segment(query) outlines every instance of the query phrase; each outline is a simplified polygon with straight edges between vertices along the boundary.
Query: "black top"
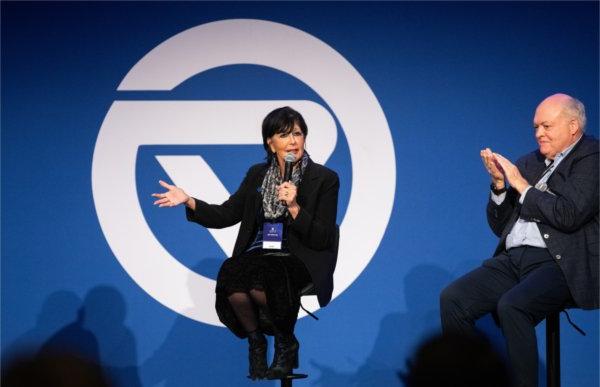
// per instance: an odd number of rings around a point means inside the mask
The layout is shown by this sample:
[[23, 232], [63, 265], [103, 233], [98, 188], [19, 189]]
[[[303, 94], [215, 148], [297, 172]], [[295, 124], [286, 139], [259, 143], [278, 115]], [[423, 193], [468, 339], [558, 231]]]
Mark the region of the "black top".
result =
[[[339, 182], [337, 174], [331, 170], [310, 160], [309, 161], [298, 189], [297, 202], [301, 208], [295, 220], [288, 216], [287, 233], [289, 250], [303, 262], [310, 273], [320, 305], [325, 306], [331, 299], [333, 288], [333, 273], [336, 265], [339, 235], [336, 223]], [[221, 205], [209, 204], [201, 200], [195, 199], [196, 207], [194, 211], [186, 207], [186, 219], [210, 228], [222, 228], [231, 226], [242, 221], [234, 248], [233, 257], [238, 256], [244, 252], [253, 238], [259, 210], [262, 205], [262, 197], [259, 191], [268, 166], [265, 162], [251, 167], [237, 191]]]

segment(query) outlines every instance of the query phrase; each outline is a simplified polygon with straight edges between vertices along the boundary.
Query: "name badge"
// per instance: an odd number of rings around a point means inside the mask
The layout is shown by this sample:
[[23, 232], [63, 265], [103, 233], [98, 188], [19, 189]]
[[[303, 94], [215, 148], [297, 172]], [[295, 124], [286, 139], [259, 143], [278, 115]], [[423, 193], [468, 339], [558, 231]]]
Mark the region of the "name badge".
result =
[[263, 223], [263, 249], [281, 249], [282, 245], [283, 235], [283, 223]]

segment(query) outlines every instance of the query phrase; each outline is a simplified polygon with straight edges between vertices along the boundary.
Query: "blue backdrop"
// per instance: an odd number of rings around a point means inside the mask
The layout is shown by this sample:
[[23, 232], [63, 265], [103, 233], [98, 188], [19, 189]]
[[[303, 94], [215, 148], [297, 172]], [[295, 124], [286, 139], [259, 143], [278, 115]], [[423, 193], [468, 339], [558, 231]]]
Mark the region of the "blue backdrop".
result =
[[[296, 327], [301, 343], [301, 369], [311, 374], [306, 384], [330, 386], [399, 385], [396, 375], [421, 339], [439, 330], [438, 294], [444, 286], [491, 255], [497, 240], [486, 225], [485, 214], [489, 180], [479, 158], [479, 149], [489, 146], [513, 160], [536, 147], [531, 122], [537, 102], [559, 91], [581, 98], [588, 110], [588, 133], [598, 136], [599, 3], [342, 3], [30, 3], [2, 2], [2, 122], [2, 251], [2, 356], [20, 348], [35, 348], [86, 330], [93, 338], [72, 344], [92, 353], [97, 342], [100, 362], [121, 386], [251, 385], [246, 379], [246, 345], [223, 328], [189, 318], [160, 303], [133, 280], [120, 263], [99, 221], [92, 181], [92, 164], [100, 130], [114, 101], [306, 100], [315, 102], [334, 118], [338, 139], [326, 164], [341, 175], [339, 222], [343, 224], [355, 189], [352, 185], [356, 164], [342, 119], [321, 93], [287, 72], [256, 64], [230, 64], [197, 74], [171, 90], [153, 91], [116, 90], [132, 67], [152, 49], [178, 33], [206, 23], [230, 19], [256, 19], [276, 22], [304, 31], [333, 48], [358, 71], [378, 101], [389, 126], [390, 140], [373, 148], [392, 149], [396, 165], [370, 165], [371, 170], [396, 171], [393, 205], [385, 233], [373, 257], [357, 279], [325, 309], [319, 310], [320, 322], [302, 318]], [[156, 179], [170, 179], [156, 155], [202, 155], [228, 191], [236, 189], [248, 165], [262, 160], [262, 146], [249, 144], [188, 145], [149, 143], [139, 147], [135, 161], [135, 188], [141, 212], [158, 242], [184, 266], [206, 278], [213, 278], [225, 254], [206, 231], [186, 222], [181, 209], [162, 210], [152, 207], [149, 194], [158, 190]], [[562, 375], [564, 386], [599, 385], [599, 312], [574, 310], [571, 317], [588, 333], [584, 338], [562, 321]], [[489, 318], [479, 323], [501, 349], [503, 340]], [[353, 229], [353, 234], [341, 238], [361, 240], [361, 229]], [[543, 343], [540, 339], [540, 372], [544, 373]], [[352, 98], [352, 90], [341, 84], [339, 91]], [[539, 325], [537, 337], [544, 338], [544, 325]], [[312, 134], [320, 128], [310, 127], [308, 151]], [[86, 311], [82, 320], [77, 319], [78, 310]], [[114, 165], [115, 174], [127, 165]], [[115, 146], [115, 158], [123, 151]], [[373, 185], [380, 175], [373, 173]]]

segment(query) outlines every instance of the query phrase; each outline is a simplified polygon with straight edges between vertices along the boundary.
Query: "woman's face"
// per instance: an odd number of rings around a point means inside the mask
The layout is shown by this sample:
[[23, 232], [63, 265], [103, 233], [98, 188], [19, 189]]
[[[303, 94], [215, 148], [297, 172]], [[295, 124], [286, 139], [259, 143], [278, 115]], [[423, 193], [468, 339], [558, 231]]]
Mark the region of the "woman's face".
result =
[[299, 126], [295, 124], [293, 129], [288, 133], [277, 133], [267, 139], [267, 143], [273, 153], [275, 153], [280, 166], [284, 165], [284, 158], [288, 153], [292, 153], [295, 157], [295, 162], [302, 158], [304, 151], [305, 138], [303, 133]]

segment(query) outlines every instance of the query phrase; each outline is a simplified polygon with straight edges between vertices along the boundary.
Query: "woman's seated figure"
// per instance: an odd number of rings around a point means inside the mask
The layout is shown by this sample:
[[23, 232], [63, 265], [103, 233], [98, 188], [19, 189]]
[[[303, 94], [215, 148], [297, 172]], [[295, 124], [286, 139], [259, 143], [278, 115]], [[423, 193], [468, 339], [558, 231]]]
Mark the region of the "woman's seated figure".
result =
[[[224, 261], [218, 275], [216, 287], [216, 311], [221, 321], [238, 337], [249, 339], [249, 377], [253, 379], [277, 379], [289, 374], [298, 366], [299, 343], [294, 334], [294, 329], [300, 304], [300, 290], [312, 282], [321, 306], [325, 306], [330, 301], [333, 287], [333, 273], [337, 257], [337, 243], [338, 233], [336, 223], [339, 182], [337, 174], [329, 169], [312, 161], [304, 146], [308, 130], [302, 115], [289, 107], [283, 107], [270, 112], [265, 118], [262, 125], [263, 146], [266, 152], [266, 162], [254, 165], [248, 171], [238, 190], [222, 204], [210, 204], [187, 195], [183, 189], [160, 181], [166, 192], [153, 194], [159, 207], [171, 207], [184, 204], [188, 220], [210, 228], [224, 228], [241, 222], [232, 257]], [[266, 360], [267, 344], [264, 334], [275, 335], [274, 357], [269, 367]], [[289, 180], [285, 181], [286, 156], [292, 167]]]

